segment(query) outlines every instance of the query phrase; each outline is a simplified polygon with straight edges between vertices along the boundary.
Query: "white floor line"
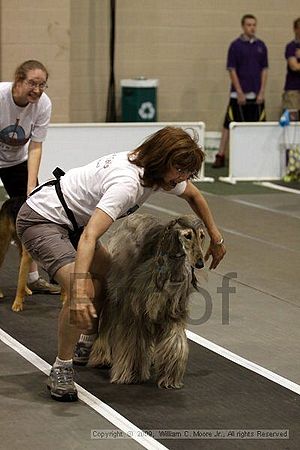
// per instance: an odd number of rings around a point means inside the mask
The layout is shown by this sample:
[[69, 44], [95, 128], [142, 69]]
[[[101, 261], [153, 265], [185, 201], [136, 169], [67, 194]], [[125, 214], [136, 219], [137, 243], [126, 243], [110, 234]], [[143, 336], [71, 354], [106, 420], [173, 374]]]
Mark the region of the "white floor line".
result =
[[229, 201], [247, 206], [252, 207], [274, 213], [275, 214], [285, 215], [286, 216], [295, 218], [299, 220], [300, 218], [300, 216], [289, 212], [281, 211], [277, 210], [273, 208], [268, 207], [254, 203], [238, 199], [233, 199], [232, 197]]
[[[288, 212], [281, 211], [251, 202], [249, 202], [242, 200], [234, 198], [231, 197], [233, 196], [223, 196], [222, 199], [223, 201], [240, 203], [249, 206], [275, 213], [276, 214], [284, 215], [290, 217], [297, 218], [295, 219], [300, 219], [299, 215], [298, 215]], [[281, 186], [279, 188], [275, 187], [278, 185], [273, 185], [272, 183], [264, 182], [256, 182], [252, 183], [255, 185], [259, 185], [259, 186], [263, 185], [270, 188], [281, 190], [298, 194], [300, 193], [300, 190], [295, 190], [290, 188], [286, 188]], [[206, 196], [217, 197], [221, 197], [217, 194], [213, 193], [204, 191], [204, 195]], [[201, 185], [198, 187], [201, 188]]]
[[[247, 234], [243, 233], [230, 229], [220, 226], [219, 225], [220, 230], [222, 230], [230, 234], [248, 239], [277, 248], [283, 249], [283, 250], [295, 253], [299, 253], [298, 251], [288, 247], [258, 238], [252, 236]], [[169, 209], [150, 204], [151, 203], [145, 203], [144, 206], [150, 209], [169, 215], [179, 217], [180, 213]]]
[[[274, 208], [266, 207], [268, 206], [261, 205], [251, 202], [239, 199], [233, 198], [230, 196], [226, 196], [222, 198], [222, 201], [232, 202], [241, 204], [247, 206], [263, 210], [274, 213], [275, 214], [283, 215], [294, 218], [299, 219], [300, 219], [299, 215], [294, 214], [290, 212], [280, 211]], [[159, 211], [164, 212], [168, 211], [167, 209], [158, 207], [159, 206], [152, 205]], [[205, 195], [215, 197], [220, 197], [216, 194], [206, 192], [204, 192]], [[145, 205], [152, 206], [151, 204], [147, 203], [143, 204]], [[300, 192], [300, 190], [296, 192]]]
[[198, 344], [218, 354], [227, 359], [260, 375], [270, 380], [275, 383], [280, 385], [293, 392], [300, 395], [300, 385], [295, 383], [290, 380], [279, 375], [261, 366], [238, 355], [208, 340], [186, 329], [186, 334], [189, 339]]
[[283, 186], [277, 185], [270, 182], [256, 182], [258, 183], [253, 183], [255, 184], [269, 188], [286, 192], [297, 194], [299, 195], [300, 194], [300, 190], [290, 188]]
[[[150, 436], [145, 436], [145, 433], [109, 406], [100, 400], [95, 396], [77, 384], [76, 385], [78, 392], [78, 398], [114, 425], [125, 433], [129, 432], [132, 439], [136, 441], [145, 448], [151, 450], [168, 450], [168, 449]], [[51, 367], [48, 363], [15, 339], [0, 328], [0, 340], [18, 353], [25, 359], [41, 371], [47, 375], [49, 374]]]
[[[107, 420], [125, 433], [132, 433], [131, 438], [147, 449], [152, 450], [168, 450], [167, 448], [154, 439], [141, 433], [141, 430], [109, 406], [100, 400], [92, 394], [76, 383], [79, 399], [89, 406]], [[300, 385], [269, 370], [230, 351], [186, 329], [187, 338], [194, 342], [223, 357], [262, 376], [267, 379], [299, 395], [300, 395]], [[48, 375], [51, 368], [49, 364], [22, 344], [9, 335], [4, 330], [0, 329], [0, 340], [5, 344], [14, 350], [33, 365], [43, 372]], [[144, 435], [140, 437], [139, 433]]]
[[161, 207], [148, 203], [144, 203], [143, 207], [144, 206], [146, 207], [162, 213], [167, 214], [169, 215], [178, 217], [179, 213], [175, 211], [173, 211], [169, 209]]
[[[240, 203], [245, 205], [275, 213], [276, 214], [284, 215], [290, 217], [297, 218], [295, 219], [300, 219], [299, 215], [294, 214], [289, 212], [280, 211], [276, 209], [257, 204], [252, 202], [248, 202], [240, 199], [232, 198], [232, 196], [223, 196], [222, 199], [223, 201]], [[204, 195], [206, 196], [217, 197], [221, 197], [217, 194], [208, 192], [204, 192]], [[252, 183], [255, 184], [260, 185], [262, 184], [258, 182], [256, 183]], [[297, 191], [298, 194], [300, 191]], [[294, 194], [294, 189], [293, 192]]]
[[228, 234], [232, 234], [243, 238], [248, 239], [255, 241], [259, 243], [268, 245], [272, 247], [295, 253], [299, 253], [299, 251], [292, 248], [287, 247], [283, 245], [282, 245], [262, 239], [243, 233], [224, 227], [220, 226], [219, 228], [223, 231], [227, 232]]

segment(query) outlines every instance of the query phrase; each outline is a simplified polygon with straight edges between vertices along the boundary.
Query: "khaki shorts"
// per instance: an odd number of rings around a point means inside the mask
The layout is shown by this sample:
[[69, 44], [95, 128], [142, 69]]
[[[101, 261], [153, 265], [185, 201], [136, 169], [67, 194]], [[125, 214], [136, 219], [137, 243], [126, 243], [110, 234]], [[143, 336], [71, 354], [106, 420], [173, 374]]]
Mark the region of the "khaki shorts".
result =
[[50, 221], [38, 214], [25, 203], [20, 210], [17, 219], [17, 233], [26, 249], [35, 261], [43, 267], [52, 279], [57, 270], [66, 265], [75, 261], [76, 252], [69, 239], [68, 232], [68, 228]]
[[283, 109], [295, 110], [299, 111], [300, 109], [300, 90], [288, 90], [283, 93], [282, 100], [282, 105]]

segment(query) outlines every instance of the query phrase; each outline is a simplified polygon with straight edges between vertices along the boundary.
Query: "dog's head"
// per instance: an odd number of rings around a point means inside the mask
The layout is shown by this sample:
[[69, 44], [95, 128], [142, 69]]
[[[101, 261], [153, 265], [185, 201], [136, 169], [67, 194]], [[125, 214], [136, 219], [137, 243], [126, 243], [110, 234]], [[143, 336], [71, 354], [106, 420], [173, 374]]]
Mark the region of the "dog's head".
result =
[[189, 216], [180, 217], [171, 221], [165, 226], [161, 234], [160, 243], [158, 247], [157, 255], [158, 269], [156, 277], [156, 285], [160, 291], [167, 281], [185, 281], [186, 267], [192, 267], [192, 284], [197, 289], [197, 281], [194, 273], [194, 269], [200, 269], [204, 267], [204, 260], [203, 245], [205, 236], [202, 222], [194, 216]]
[[200, 269], [204, 267], [204, 262], [203, 245], [205, 237], [203, 224], [199, 219], [191, 215], [186, 216], [182, 216], [169, 222], [164, 229], [161, 241], [160, 251], [161, 255], [164, 255], [170, 259], [179, 260], [183, 259], [192, 267], [196, 269]]
[[202, 221], [194, 216], [184, 216], [177, 219], [179, 238], [186, 256], [186, 261], [195, 269], [200, 269], [204, 267], [204, 259], [203, 248], [205, 237], [204, 227]]

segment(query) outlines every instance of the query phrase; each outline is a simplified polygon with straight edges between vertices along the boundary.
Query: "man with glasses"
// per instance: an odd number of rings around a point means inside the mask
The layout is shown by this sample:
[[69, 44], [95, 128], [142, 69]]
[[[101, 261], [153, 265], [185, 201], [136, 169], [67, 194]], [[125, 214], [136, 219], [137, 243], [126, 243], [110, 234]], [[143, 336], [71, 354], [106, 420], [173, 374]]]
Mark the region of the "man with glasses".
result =
[[[47, 87], [48, 72], [43, 64], [35, 60], [27, 60], [16, 69], [13, 82], [0, 82], [0, 89], [0, 178], [9, 197], [27, 196], [38, 184], [38, 174], [42, 151], [42, 144], [46, 137], [51, 114], [51, 101], [44, 91]], [[28, 286], [33, 292], [57, 294], [61, 291], [58, 286], [49, 284], [38, 275], [36, 263], [32, 263], [28, 279]]]

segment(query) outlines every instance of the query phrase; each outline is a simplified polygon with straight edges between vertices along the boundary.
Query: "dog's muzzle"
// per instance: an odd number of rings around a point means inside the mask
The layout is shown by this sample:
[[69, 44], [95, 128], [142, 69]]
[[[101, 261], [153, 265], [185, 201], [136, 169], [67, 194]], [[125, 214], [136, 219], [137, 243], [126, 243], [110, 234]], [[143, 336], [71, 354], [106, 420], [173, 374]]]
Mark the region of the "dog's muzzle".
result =
[[202, 269], [204, 266], [204, 262], [202, 258], [201, 258], [199, 259], [198, 259], [195, 265], [195, 268], [198, 269]]

